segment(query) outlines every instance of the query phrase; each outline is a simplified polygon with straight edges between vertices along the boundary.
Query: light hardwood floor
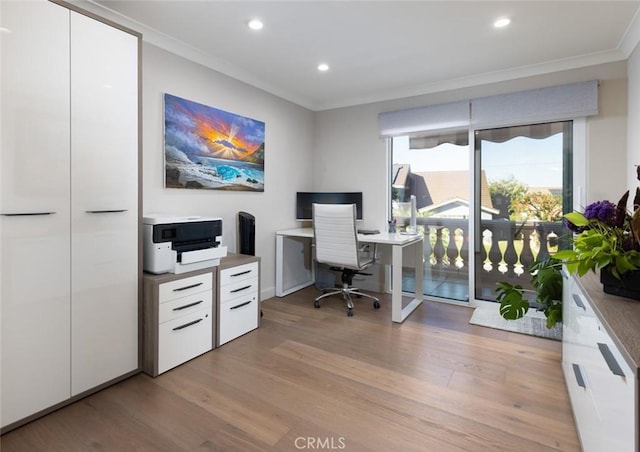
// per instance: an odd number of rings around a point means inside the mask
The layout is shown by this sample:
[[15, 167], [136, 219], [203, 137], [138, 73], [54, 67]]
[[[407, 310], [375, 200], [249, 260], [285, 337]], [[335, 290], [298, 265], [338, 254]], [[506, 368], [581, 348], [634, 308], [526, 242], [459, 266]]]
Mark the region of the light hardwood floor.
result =
[[356, 300], [355, 317], [347, 317], [340, 298], [328, 298], [319, 310], [313, 307], [314, 288], [309, 288], [282, 299], [275, 298], [264, 301], [261, 328], [153, 379], [142, 373], [0, 437], [1, 451], [188, 451], [192, 450], [251, 451], [343, 450], [348, 451], [576, 451], [580, 450], [561, 367], [561, 342], [469, 325], [472, 309], [426, 301], [402, 324], [392, 324], [388, 297], [383, 297], [381, 310], [374, 310], [367, 299]]

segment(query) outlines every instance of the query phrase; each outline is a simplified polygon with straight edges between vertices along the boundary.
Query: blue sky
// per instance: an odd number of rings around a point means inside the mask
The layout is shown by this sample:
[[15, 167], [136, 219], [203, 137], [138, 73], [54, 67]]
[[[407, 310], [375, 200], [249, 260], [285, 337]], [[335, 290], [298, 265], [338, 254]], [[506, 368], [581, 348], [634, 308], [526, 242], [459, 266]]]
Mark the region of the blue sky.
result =
[[[562, 187], [562, 134], [558, 133], [546, 139], [536, 139], [517, 137], [505, 143], [484, 142], [482, 149], [482, 168], [486, 171], [487, 177], [490, 181], [508, 178], [512, 175], [518, 180], [530, 187]], [[394, 138], [394, 163], [410, 163], [413, 172], [455, 170], [468, 170], [470, 166], [469, 148], [465, 146], [457, 146], [449, 144], [443, 144], [434, 149], [420, 150], [408, 150], [408, 137]]]

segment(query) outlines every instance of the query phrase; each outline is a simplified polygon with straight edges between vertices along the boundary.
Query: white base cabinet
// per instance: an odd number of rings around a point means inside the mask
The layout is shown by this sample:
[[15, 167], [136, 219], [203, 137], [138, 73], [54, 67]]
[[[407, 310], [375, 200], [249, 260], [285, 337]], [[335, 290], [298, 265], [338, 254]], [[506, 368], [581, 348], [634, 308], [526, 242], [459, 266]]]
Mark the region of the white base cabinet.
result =
[[217, 276], [217, 271], [215, 267], [179, 274], [170, 274], [154, 275], [145, 273], [144, 280], [143, 322], [144, 326], [143, 363], [143, 370], [148, 374], [155, 377], [195, 357], [212, 350], [215, 344], [215, 291]]
[[158, 373], [162, 373], [213, 348], [212, 331], [213, 274], [210, 272], [199, 275], [161, 284], [159, 288], [158, 349]]
[[615, 451], [620, 452], [637, 452], [638, 430], [638, 415], [637, 411], [638, 391], [637, 367], [615, 335], [606, 321], [595, 308], [593, 297], [608, 297], [607, 303], [639, 303], [636, 301], [626, 300], [599, 293], [587, 292], [575, 278], [565, 278], [563, 304], [563, 370], [582, 447], [585, 452]]
[[[219, 270], [220, 280], [219, 292], [218, 335], [217, 346], [222, 345], [248, 332], [258, 328], [260, 316], [259, 287], [259, 261], [255, 261], [238, 265], [239, 260], [235, 261], [227, 260]], [[252, 259], [247, 256], [243, 259]]]
[[216, 266], [180, 274], [144, 274], [143, 321], [143, 371], [155, 377], [171, 369], [259, 327], [260, 321], [259, 292], [259, 258], [231, 253]]
[[46, 0], [0, 2], [1, 25], [10, 31], [0, 34], [1, 105], [0, 142], [0, 356], [0, 419], [3, 432], [27, 421], [30, 417], [138, 369], [138, 289], [140, 280], [138, 234], [138, 37]]

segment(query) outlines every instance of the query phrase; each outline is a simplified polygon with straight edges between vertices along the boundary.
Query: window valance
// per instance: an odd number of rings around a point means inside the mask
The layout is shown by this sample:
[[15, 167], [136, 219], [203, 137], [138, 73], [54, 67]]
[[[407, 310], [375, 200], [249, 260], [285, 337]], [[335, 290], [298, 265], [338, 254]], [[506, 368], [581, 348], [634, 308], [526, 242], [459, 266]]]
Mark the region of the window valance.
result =
[[425, 133], [432, 131], [440, 131], [459, 130], [468, 128], [470, 115], [469, 106], [469, 101], [463, 101], [459, 102], [442, 104], [384, 113], [380, 113], [379, 117], [380, 133], [381, 137], [389, 137], [414, 134], [418, 132]]
[[380, 137], [388, 137], [417, 134], [429, 134], [429, 132], [444, 132], [474, 128], [556, 121], [596, 115], [598, 111], [598, 80], [549, 87], [449, 103], [390, 112], [379, 113]]

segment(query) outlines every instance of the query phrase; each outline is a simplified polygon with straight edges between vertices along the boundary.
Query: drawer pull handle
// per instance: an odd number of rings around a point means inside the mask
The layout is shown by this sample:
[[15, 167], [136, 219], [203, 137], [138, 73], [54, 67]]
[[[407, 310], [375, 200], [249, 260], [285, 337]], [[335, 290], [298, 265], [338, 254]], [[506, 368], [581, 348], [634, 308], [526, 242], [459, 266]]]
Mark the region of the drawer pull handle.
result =
[[252, 303], [253, 300], [248, 300], [250, 301], [247, 301], [238, 305], [231, 307], [230, 310], [232, 310], [240, 308], [249, 304]]
[[194, 321], [190, 322], [187, 323], [174, 328], [173, 327], [173, 331], [175, 331], [183, 329], [196, 324], [202, 321], [203, 319], [201, 318]]
[[252, 270], [248, 270], [238, 273], [230, 275], [231, 277], [235, 277], [247, 274], [252, 272]]
[[200, 283], [198, 283], [191, 285], [179, 288], [173, 289], [173, 291], [181, 291], [197, 287], [203, 284], [201, 281]]
[[1, 215], [9, 217], [18, 216], [42, 216], [55, 214], [56, 212], [50, 211], [52, 212], [34, 212], [14, 213], [2, 213]]
[[573, 298], [576, 305], [586, 311], [586, 308], [579, 295], [575, 294], [573, 294]]
[[252, 285], [248, 285], [234, 290], [231, 290], [230, 293], [235, 293], [248, 289], [252, 287]]
[[173, 308], [173, 311], [178, 311], [192, 307], [202, 303], [204, 301], [202, 300], [195, 302], [184, 305], [179, 307]]
[[579, 365], [575, 364], [572, 364], [573, 369], [577, 384], [581, 387], [586, 389], [586, 385], [584, 381], [584, 379], [580, 370]]
[[609, 348], [607, 344], [601, 343], [597, 344], [604, 359], [612, 373], [619, 376], [625, 377], [625, 375], [614, 356]]
[[107, 213], [118, 213], [127, 212], [128, 209], [117, 209], [113, 210], [86, 210], [86, 213], [98, 214]]

